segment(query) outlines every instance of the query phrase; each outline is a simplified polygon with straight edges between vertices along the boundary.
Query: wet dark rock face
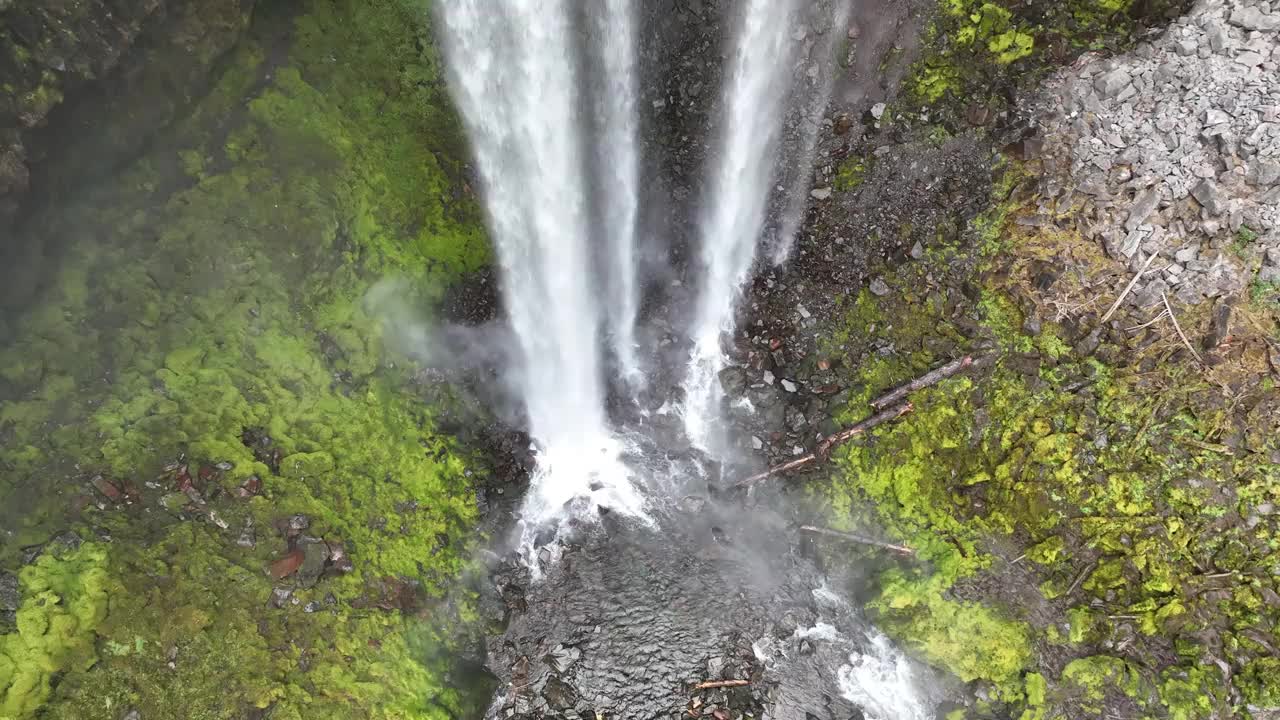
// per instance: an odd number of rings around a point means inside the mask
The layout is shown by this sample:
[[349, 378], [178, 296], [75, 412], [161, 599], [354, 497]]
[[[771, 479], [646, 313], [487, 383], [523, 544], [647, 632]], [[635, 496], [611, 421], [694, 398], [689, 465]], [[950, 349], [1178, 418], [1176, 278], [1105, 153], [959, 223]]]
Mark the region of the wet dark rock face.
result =
[[[858, 709], [838, 695], [836, 673], [849, 652], [837, 643], [812, 642], [803, 636], [820, 621], [832, 623], [846, 631], [861, 624], [851, 610], [822, 607], [814, 591], [824, 584], [818, 568], [792, 548], [784, 521], [777, 515], [716, 508], [709, 503], [698, 515], [665, 521], [656, 529], [610, 520], [587, 530], [563, 550], [558, 561], [541, 563], [543, 577], [532, 582], [528, 570], [514, 562], [495, 569], [496, 594], [485, 605], [493, 620], [506, 616], [506, 632], [490, 639], [488, 665], [502, 685], [488, 716], [495, 718], [681, 717], [694, 707], [700, 715], [720, 717], [713, 705], [733, 717], [840, 718], [862, 717]], [[699, 684], [731, 680], [748, 681], [737, 687], [698, 689]]]

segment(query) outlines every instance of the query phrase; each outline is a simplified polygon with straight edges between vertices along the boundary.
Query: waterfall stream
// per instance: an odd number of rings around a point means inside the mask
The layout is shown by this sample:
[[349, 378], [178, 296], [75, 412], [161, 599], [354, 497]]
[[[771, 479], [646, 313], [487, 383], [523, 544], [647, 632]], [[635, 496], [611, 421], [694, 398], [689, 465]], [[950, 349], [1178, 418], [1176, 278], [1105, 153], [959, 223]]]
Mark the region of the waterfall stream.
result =
[[684, 420], [691, 441], [705, 449], [712, 450], [717, 442], [712, 432], [719, 413], [722, 392], [717, 376], [725, 364], [721, 341], [733, 328], [737, 303], [752, 266], [765, 219], [782, 122], [783, 106], [794, 59], [794, 44], [789, 39], [790, 18], [797, 6], [796, 0], [748, 0], [739, 18], [741, 24], [729, 62], [719, 137], [709, 173], [706, 204], [700, 226], [701, 248], [700, 292], [689, 333], [694, 346], [685, 383]]
[[[642, 147], [638, 124], [637, 18], [631, 0], [605, 0], [580, 7], [567, 0], [445, 0], [439, 7], [453, 90], [467, 125], [483, 184], [490, 231], [500, 263], [507, 319], [519, 344], [519, 365], [509, 369], [510, 381], [523, 406], [538, 460], [521, 512], [523, 555], [536, 575], [547, 527], [563, 530], [571, 520], [594, 519], [603, 508], [652, 525], [657, 498], [643, 468], [627, 459], [643, 454], [640, 431], [611, 425], [608, 409], [609, 371], [616, 371], [624, 390], [642, 386], [646, 360], [636, 345], [639, 294], [637, 225]], [[686, 365], [672, 373], [684, 387], [680, 413], [689, 443], [714, 456], [718, 453], [722, 393], [717, 374], [727, 365], [723, 344], [733, 331], [737, 306], [756, 259], [778, 173], [779, 144], [798, 53], [792, 27], [800, 0], [745, 0], [732, 17], [736, 24], [705, 177], [701, 214], [696, 220], [695, 299], [682, 328], [691, 349]], [[843, 634], [813, 636], [831, 647], [823, 675], [847, 701], [865, 708], [871, 718], [912, 720], [923, 716], [908, 662], [845, 606], [841, 622]], [[756, 654], [782, 678], [792, 677], [798, 694], [812, 693], [817, 677], [776, 641]], [[549, 623], [565, 622], [552, 608], [540, 607], [537, 616]], [[703, 619], [689, 606], [680, 622], [695, 628]], [[662, 560], [678, 578], [681, 551]], [[635, 577], [636, 593], [643, 592], [647, 577]], [[565, 582], [563, 568], [549, 582]], [[724, 609], [709, 611], [726, 621]]]
[[[520, 366], [511, 369], [537, 449], [538, 465], [524, 509], [529, 529], [561, 514], [566, 503], [582, 497], [624, 512], [643, 513], [643, 500], [620, 456], [624, 445], [607, 421], [603, 355], [598, 335], [601, 325], [600, 307], [633, 306], [634, 284], [632, 277], [630, 239], [608, 242], [610, 283], [633, 288], [625, 292], [610, 291], [604, 304], [594, 268], [594, 242], [601, 228], [592, 228], [583, 138], [589, 127], [578, 110], [583, 102], [570, 5], [562, 0], [524, 0], [496, 3], [485, 0], [453, 0], [440, 4], [454, 92], [471, 136], [474, 154], [485, 185], [486, 209], [503, 276], [502, 289], [511, 327], [520, 344]], [[606, 146], [628, 148], [623, 154], [633, 159], [614, 164], [620, 187], [610, 195], [606, 216], [629, 236], [634, 222], [634, 133], [632, 121], [619, 118], [626, 106], [601, 111]], [[605, 318], [627, 326], [614, 333], [629, 353], [633, 311], [609, 310]], [[605, 50], [604, 73], [631, 74], [629, 53]], [[607, 83], [610, 88], [629, 86], [635, 79], [623, 77]], [[611, 199], [626, 192], [631, 199]], [[625, 5], [613, 2], [609, 11]]]

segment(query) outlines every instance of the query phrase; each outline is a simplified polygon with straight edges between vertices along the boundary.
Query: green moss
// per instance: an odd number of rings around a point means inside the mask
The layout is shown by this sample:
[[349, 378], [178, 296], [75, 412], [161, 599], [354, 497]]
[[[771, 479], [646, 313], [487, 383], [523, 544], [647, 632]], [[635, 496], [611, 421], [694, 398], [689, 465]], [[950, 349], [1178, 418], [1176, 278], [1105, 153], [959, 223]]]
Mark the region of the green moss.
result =
[[1243, 669], [1243, 681], [1240, 685], [1248, 702], [1261, 707], [1275, 707], [1280, 706], [1280, 659], [1272, 657], [1259, 659], [1251, 662]]
[[1079, 691], [1084, 701], [1099, 701], [1104, 699], [1108, 691], [1117, 691], [1128, 697], [1135, 698], [1139, 696], [1142, 683], [1142, 677], [1140, 671], [1130, 663], [1120, 658], [1105, 656], [1092, 656], [1071, 661], [1063, 670], [1062, 679], [1065, 683]]
[[[926, 35], [926, 49], [905, 84], [913, 105], [934, 105], [935, 109], [962, 108], [971, 103], [999, 106], [1002, 102], [1000, 90], [1038, 77], [1051, 62], [1063, 60], [1064, 53], [1107, 47], [1118, 48], [1129, 42], [1140, 23], [1129, 11], [1133, 0], [1070, 0], [1054, 3], [1016, 3], [999, 0], [941, 0], [937, 14]], [[1158, 17], [1165, 5], [1158, 3], [1144, 7], [1143, 11]]]
[[[428, 624], [382, 611], [353, 612], [342, 603], [326, 602], [325, 595], [350, 593], [327, 585], [297, 589], [280, 610], [272, 606], [272, 585], [257, 562], [270, 550], [247, 554], [231, 552], [215, 526], [176, 526], [150, 546], [122, 545], [110, 556], [110, 575], [137, 579], [111, 595], [110, 612], [96, 629], [108, 650], [91, 673], [74, 673], [65, 678], [43, 717], [62, 719], [114, 716], [125, 708], [135, 708], [145, 717], [182, 717], [200, 720], [241, 716], [254, 709], [271, 708], [272, 717], [446, 718], [461, 712], [461, 697], [445, 666], [428, 660], [414, 647], [422, 642], [440, 643]], [[314, 612], [303, 610], [314, 602]]]
[[870, 162], [862, 156], [853, 155], [841, 162], [837, 169], [834, 187], [838, 192], [848, 192], [854, 190], [862, 184], [870, 170]]
[[930, 663], [943, 668], [966, 682], [982, 679], [1001, 685], [1020, 685], [1017, 680], [1031, 658], [1029, 631], [1025, 624], [1010, 620], [983, 606], [944, 599], [937, 591], [937, 583], [908, 577], [897, 571], [890, 571], [882, 577], [881, 594], [869, 607], [878, 611], [878, 619], [882, 627], [904, 641]]
[[1229, 249], [1234, 254], [1240, 257], [1244, 256], [1248, 250], [1258, 238], [1258, 234], [1247, 226], [1241, 226], [1235, 234]]
[[97, 661], [94, 633], [106, 614], [110, 581], [104, 567], [107, 552], [104, 546], [85, 544], [73, 551], [47, 551], [34, 564], [24, 567], [19, 576], [24, 601], [16, 614], [16, 632], [0, 637], [0, 716], [8, 718], [31, 718], [50, 696], [52, 677], [70, 671], [86, 671]]

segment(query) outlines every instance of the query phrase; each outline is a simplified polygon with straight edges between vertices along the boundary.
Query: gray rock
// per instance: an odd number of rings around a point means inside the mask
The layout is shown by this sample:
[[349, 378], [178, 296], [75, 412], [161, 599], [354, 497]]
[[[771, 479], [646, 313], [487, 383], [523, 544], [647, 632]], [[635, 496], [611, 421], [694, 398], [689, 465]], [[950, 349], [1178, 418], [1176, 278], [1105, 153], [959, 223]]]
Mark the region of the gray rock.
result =
[[875, 278], [870, 282], [869, 287], [870, 292], [877, 296], [883, 296], [888, 295], [891, 291], [887, 283], [881, 278]]
[[1246, 67], [1253, 67], [1262, 64], [1265, 58], [1261, 54], [1254, 52], [1242, 52], [1233, 60], [1237, 63]]
[[330, 556], [330, 551], [326, 543], [317, 540], [307, 542], [303, 547], [303, 562], [297, 572], [298, 581], [305, 587], [310, 587], [316, 584], [323, 573]]
[[810, 194], [813, 199], [818, 200], [825, 200], [830, 198], [832, 194], [832, 187], [825, 187], [812, 190]]
[[10, 624], [14, 622], [17, 609], [21, 606], [21, 595], [19, 583], [17, 576], [0, 570], [0, 623]]
[[725, 393], [731, 396], [735, 396], [740, 395], [747, 385], [748, 379], [745, 369], [734, 367], [722, 369], [717, 376], [721, 386]]
[[910, 256], [914, 259], [919, 260], [924, 256], [924, 249], [921, 242], [917, 241], [913, 246], [910, 252]]
[[1208, 127], [1230, 122], [1232, 118], [1225, 112], [1216, 108], [1212, 108], [1205, 110], [1202, 116], [1204, 126]]
[[1132, 231], [1145, 222], [1158, 205], [1160, 195], [1157, 188], [1149, 188], [1138, 193], [1130, 210], [1129, 217], [1125, 224], [1126, 229]]
[[558, 645], [550, 654], [548, 658], [548, 662], [556, 672], [563, 673], [567, 672], [581, 657], [581, 651], [575, 647], [566, 647], [562, 645]]
[[1230, 46], [1229, 36], [1226, 33], [1225, 29], [1220, 23], [1214, 22], [1209, 25], [1206, 29], [1206, 38], [1208, 39], [1211, 50], [1215, 53], [1221, 53]]
[[1233, 307], [1231, 302], [1220, 297], [1215, 303], [1212, 311], [1209, 330], [1202, 342], [1202, 348], [1207, 351], [1215, 349], [1223, 342], [1230, 333], [1230, 324]]
[[1213, 215], [1221, 215], [1225, 209], [1225, 201], [1216, 183], [1206, 177], [1191, 189], [1191, 195]]
[[1104, 99], [1118, 96], [1125, 88], [1131, 86], [1132, 78], [1128, 71], [1122, 68], [1117, 68], [1099, 76], [1094, 80], [1093, 87]]
[[1185, 39], [1178, 42], [1174, 45], [1179, 56], [1190, 56], [1195, 54], [1198, 46], [1195, 40], [1189, 39]]
[[791, 381], [786, 379], [782, 379], [780, 383], [784, 391], [791, 393], [795, 393], [799, 387], [795, 383]]
[[882, 102], [873, 105], [870, 111], [873, 118], [878, 121], [881, 120], [886, 110], [886, 104]]
[[1185, 264], [1197, 259], [1199, 251], [1197, 247], [1186, 247], [1175, 252], [1175, 260], [1179, 263]]
[[1280, 30], [1280, 14], [1270, 14], [1264, 13], [1256, 7], [1238, 7], [1233, 10], [1229, 20], [1231, 24], [1253, 31], [1269, 31]]
[[1268, 187], [1280, 181], [1280, 162], [1264, 160], [1260, 160], [1253, 164], [1250, 174], [1250, 180], [1256, 185], [1263, 187]]

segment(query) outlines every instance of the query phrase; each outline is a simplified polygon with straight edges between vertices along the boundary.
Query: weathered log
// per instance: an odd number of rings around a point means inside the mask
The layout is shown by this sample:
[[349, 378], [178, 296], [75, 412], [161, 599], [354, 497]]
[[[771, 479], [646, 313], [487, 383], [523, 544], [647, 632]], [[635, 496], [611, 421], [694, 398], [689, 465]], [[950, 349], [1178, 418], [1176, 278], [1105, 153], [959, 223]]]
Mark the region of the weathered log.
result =
[[906, 546], [893, 544], [851, 533], [812, 526], [801, 526], [799, 531], [839, 539], [844, 541], [876, 547], [905, 555], [914, 555], [915, 549]]
[[831, 449], [879, 425], [893, 420], [912, 411], [914, 407], [909, 403], [905, 403], [878, 413], [858, 423], [823, 440], [815, 451], [785, 463], [774, 466], [763, 472], [748, 477], [735, 483], [739, 487], [746, 487], [767, 479], [772, 476], [803, 467], [821, 460], [825, 461], [829, 456]]
[[971, 366], [974, 362], [972, 356], [965, 356], [946, 364], [889, 392], [874, 400], [870, 404], [874, 410], [879, 411], [899, 403], [912, 393], [937, 384], [941, 381], [954, 375]]
[[723, 688], [748, 686], [751, 681], [743, 679], [733, 679], [729, 680], [707, 681], [698, 684], [694, 686], [694, 690], [701, 690]]

